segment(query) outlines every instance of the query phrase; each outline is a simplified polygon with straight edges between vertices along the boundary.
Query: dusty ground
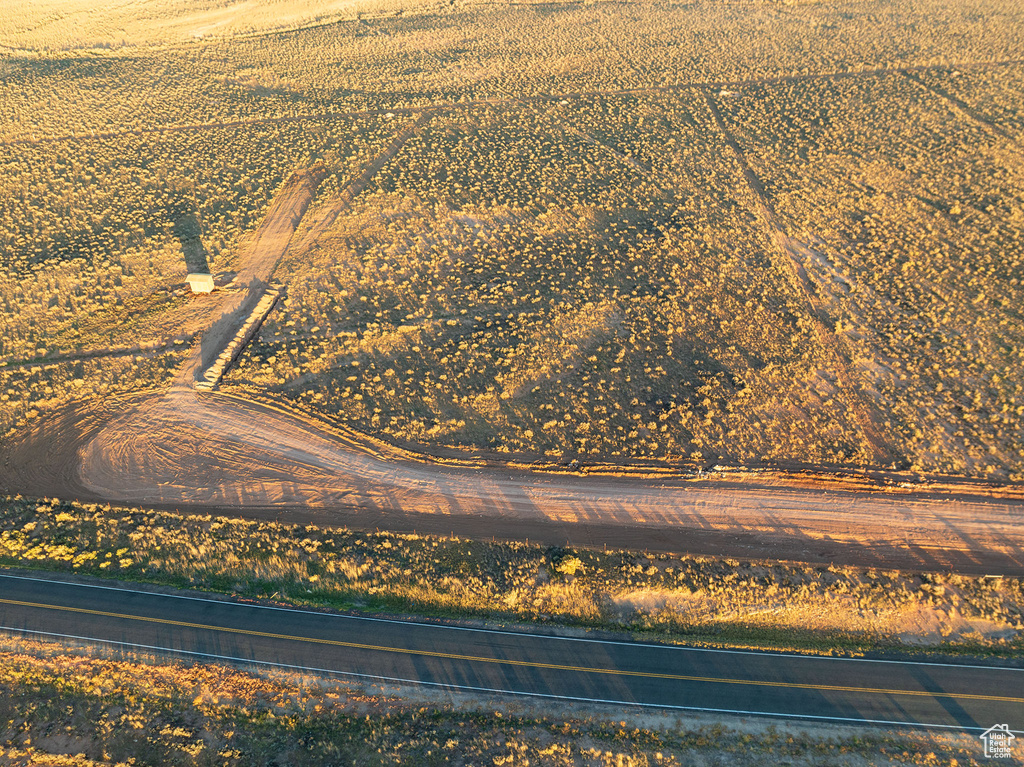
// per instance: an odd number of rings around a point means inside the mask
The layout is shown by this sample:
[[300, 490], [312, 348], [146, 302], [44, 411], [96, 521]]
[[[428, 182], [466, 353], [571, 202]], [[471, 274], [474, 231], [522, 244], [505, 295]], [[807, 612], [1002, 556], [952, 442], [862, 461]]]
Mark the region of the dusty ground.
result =
[[[753, 532], [788, 549], [789, 558], [802, 560], [817, 543], [863, 544], [894, 549], [934, 550], [983, 548], [977, 563], [993, 562], [996, 554], [1024, 566], [1024, 535], [1015, 527], [1023, 510], [1017, 502], [921, 499], [750, 487], [743, 489], [665, 481], [638, 481], [628, 478], [515, 475], [496, 469], [449, 468], [383, 459], [358, 451], [288, 414], [219, 397], [205, 398], [183, 393], [119, 418], [81, 450], [81, 482], [97, 496], [126, 502], [217, 505], [308, 505], [325, 507], [349, 504], [372, 510], [393, 510], [450, 516], [483, 514], [517, 518], [527, 525], [538, 520], [565, 522], [609, 522], [621, 525]], [[802, 550], [793, 550], [794, 538], [802, 539]]]

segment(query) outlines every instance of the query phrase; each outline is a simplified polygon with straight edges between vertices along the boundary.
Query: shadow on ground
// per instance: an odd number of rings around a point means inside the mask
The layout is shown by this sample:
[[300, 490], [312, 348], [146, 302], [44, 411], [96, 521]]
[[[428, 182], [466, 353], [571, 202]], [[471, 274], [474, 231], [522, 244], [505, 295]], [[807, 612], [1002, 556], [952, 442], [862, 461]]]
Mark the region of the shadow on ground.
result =
[[201, 229], [197, 214], [192, 211], [179, 214], [173, 220], [173, 234], [180, 242], [183, 252], [187, 273], [209, 273], [209, 267], [207, 253], [201, 239]]

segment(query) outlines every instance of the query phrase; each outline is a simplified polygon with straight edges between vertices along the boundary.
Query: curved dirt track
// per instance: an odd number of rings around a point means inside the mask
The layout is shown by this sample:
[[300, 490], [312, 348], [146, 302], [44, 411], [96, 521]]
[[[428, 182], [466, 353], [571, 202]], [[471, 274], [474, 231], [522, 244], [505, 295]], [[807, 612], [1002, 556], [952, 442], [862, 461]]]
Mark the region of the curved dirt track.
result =
[[293, 413], [215, 393], [200, 394], [179, 388], [110, 405], [103, 411], [70, 408], [5, 450], [2, 458], [9, 491], [320, 524], [528, 539], [552, 544], [607, 545], [747, 557], [927, 569], [950, 569], [979, 574], [1024, 574], [1024, 505], [1020, 501], [894, 493], [862, 493], [768, 486], [711, 479], [688, 481], [524, 473], [496, 467], [449, 467], [377, 457]]

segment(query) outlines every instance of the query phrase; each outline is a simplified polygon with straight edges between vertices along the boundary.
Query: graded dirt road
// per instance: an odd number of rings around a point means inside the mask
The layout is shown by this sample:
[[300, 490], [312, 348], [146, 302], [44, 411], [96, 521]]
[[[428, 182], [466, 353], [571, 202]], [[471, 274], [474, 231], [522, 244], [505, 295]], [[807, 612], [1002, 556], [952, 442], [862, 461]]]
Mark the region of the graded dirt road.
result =
[[893, 491], [862, 493], [713, 478], [696, 481], [528, 472], [500, 467], [454, 467], [383, 456], [361, 444], [358, 437], [328, 431], [294, 413], [213, 392], [200, 394], [182, 389], [108, 404], [102, 409], [66, 409], [0, 451], [5, 491], [272, 519], [291, 522], [531, 540], [551, 544], [604, 545], [744, 557], [925, 569], [952, 569], [975, 574], [1024, 575], [1024, 505], [1021, 501]]

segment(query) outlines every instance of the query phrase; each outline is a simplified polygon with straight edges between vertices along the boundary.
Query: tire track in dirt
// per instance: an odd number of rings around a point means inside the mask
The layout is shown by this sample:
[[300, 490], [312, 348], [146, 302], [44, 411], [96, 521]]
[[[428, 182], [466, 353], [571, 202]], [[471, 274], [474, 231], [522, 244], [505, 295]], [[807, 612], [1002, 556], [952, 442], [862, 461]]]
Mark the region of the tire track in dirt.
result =
[[991, 133], [1014, 143], [1018, 143], [1018, 138], [1010, 132], [998, 125], [990, 118], [963, 100], [937, 85], [930, 84], [919, 76], [917, 72], [907, 71], [902, 73], [907, 79], [946, 102], [954, 111]]
[[211, 323], [191, 349], [174, 380], [172, 392], [185, 388], [193, 388], [205, 370], [211, 367], [239, 332], [268, 290], [270, 278], [278, 261], [285, 252], [294, 232], [309, 206], [320, 184], [327, 175], [327, 170], [321, 165], [309, 169], [293, 173], [276, 194], [261, 225], [251, 240], [243, 246], [234, 282], [243, 289], [233, 292], [224, 292], [219, 305], [211, 314]]
[[655, 180], [655, 174], [652, 169], [648, 168], [633, 158], [623, 154], [613, 147], [599, 140], [591, 134], [581, 129], [569, 125], [563, 122], [562, 126], [566, 131], [605, 152], [618, 161], [628, 166], [650, 180]]
[[178, 344], [190, 340], [189, 336], [179, 336], [172, 339], [145, 345], [126, 347], [108, 347], [36, 358], [30, 360], [0, 364], [0, 370], [6, 370], [39, 367], [43, 368], [71, 362], [86, 361], [97, 359], [132, 356], [147, 357], [153, 357], [175, 349]]
[[355, 198], [364, 191], [372, 179], [389, 161], [393, 159], [410, 138], [418, 132], [433, 116], [434, 111], [426, 111], [398, 134], [383, 152], [366, 165], [359, 175], [350, 181], [336, 198], [316, 211], [314, 220], [296, 247], [296, 252], [306, 252], [327, 232], [340, 214], [347, 210]]
[[145, 127], [116, 131], [99, 131], [30, 138], [17, 138], [0, 142], [0, 146], [11, 146], [103, 140], [128, 136], [140, 136], [156, 133], [174, 133], [244, 127], [256, 125], [282, 124], [307, 120], [326, 119], [383, 114], [386, 110], [373, 110], [368, 112], [353, 113], [345, 112], [320, 112], [274, 117], [262, 117], [234, 120]]
[[[377, 172], [393, 159], [405, 144], [431, 117], [432, 113], [426, 112], [397, 134], [385, 149], [366, 165], [360, 173], [347, 183], [337, 198], [321, 206], [316, 212], [313, 221], [298, 243], [293, 242], [294, 236], [312, 201], [319, 186], [329, 173], [320, 165], [292, 174], [275, 196], [264, 219], [252, 240], [244, 246], [234, 283], [245, 287], [244, 292], [225, 294], [212, 322], [179, 370], [172, 391], [193, 387], [231, 346], [236, 357], [258, 329], [258, 324], [250, 329], [248, 336], [239, 344], [231, 345], [268, 295], [270, 279], [281, 257], [287, 252], [307, 253], [361, 192], [365, 190]], [[221, 376], [234, 360], [230, 361], [220, 372]]]
[[747, 556], [993, 573], [1024, 572], [1024, 504], [1019, 501], [842, 492], [739, 484], [723, 480], [695, 481], [536, 473], [505, 467], [440, 466], [362, 450], [357, 438], [346, 439], [285, 407], [272, 407], [221, 394], [184, 393], [178, 397], [143, 401], [124, 422], [117, 419], [82, 449], [80, 485], [88, 496], [134, 504], [210, 508], [244, 516], [248, 507], [275, 508], [282, 521], [291, 521], [293, 511], [313, 512], [329, 522], [332, 510], [349, 510], [348, 523], [449, 532], [473, 528], [513, 538], [543, 539], [554, 531], [578, 543], [622, 545], [632, 540], [642, 547], [666, 539], [682, 550], [710, 553], [745, 551]]
[[760, 179], [750, 165], [743, 150], [726, 124], [716, 101], [710, 90], [706, 88], [701, 90], [707, 106], [720, 132], [733, 153], [755, 202], [755, 206], [782, 259], [774, 258], [778, 271], [786, 277], [808, 307], [815, 336], [830, 361], [830, 366], [847, 398], [852, 413], [872, 454], [875, 465], [886, 467], [903, 459], [882, 435], [879, 416], [854, 385], [847, 360], [841, 349], [841, 342], [827, 327], [828, 315], [798, 255], [800, 249], [807, 247], [788, 235]]

